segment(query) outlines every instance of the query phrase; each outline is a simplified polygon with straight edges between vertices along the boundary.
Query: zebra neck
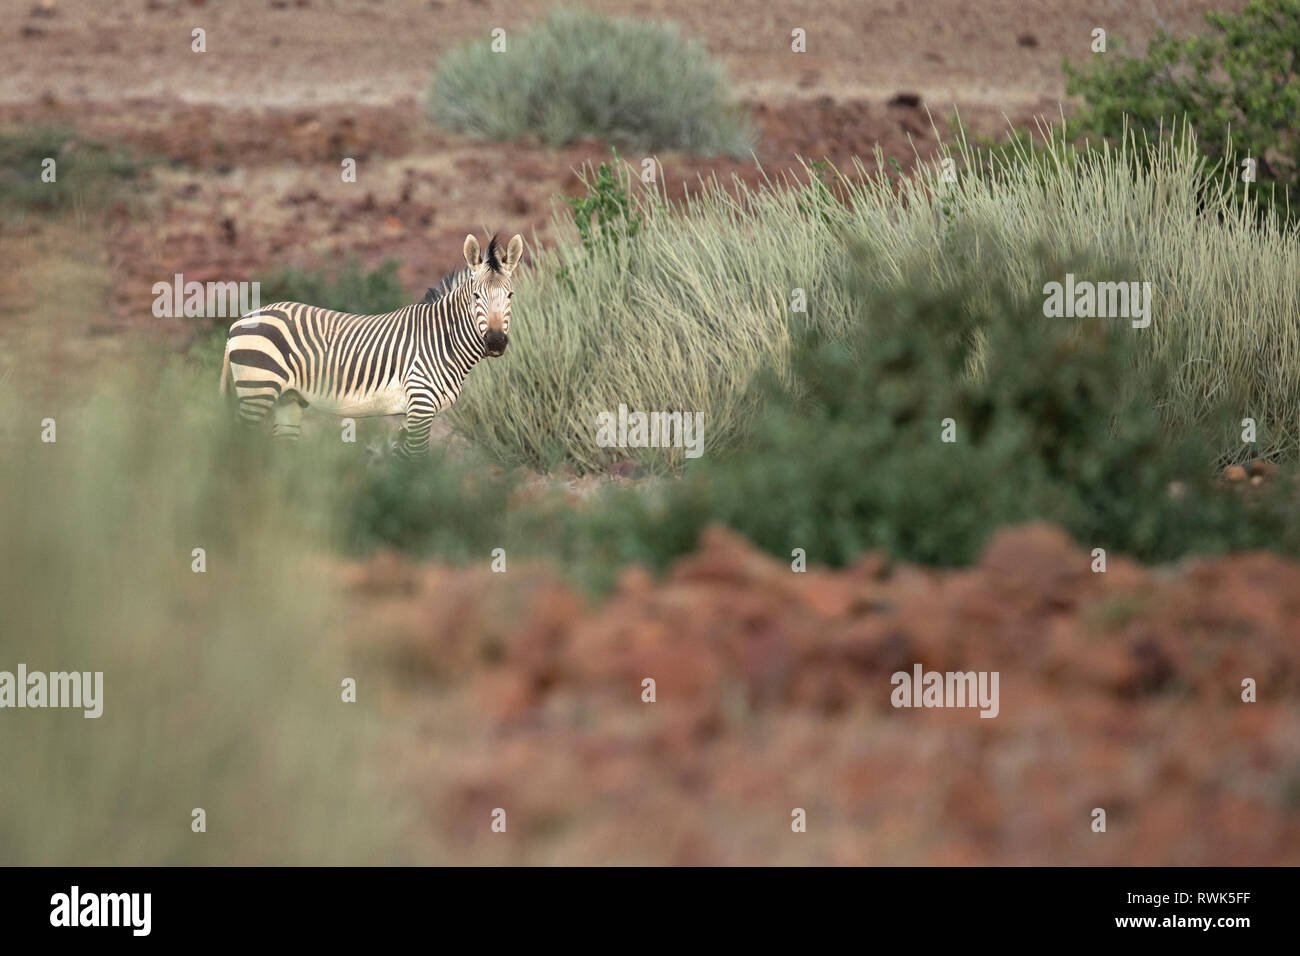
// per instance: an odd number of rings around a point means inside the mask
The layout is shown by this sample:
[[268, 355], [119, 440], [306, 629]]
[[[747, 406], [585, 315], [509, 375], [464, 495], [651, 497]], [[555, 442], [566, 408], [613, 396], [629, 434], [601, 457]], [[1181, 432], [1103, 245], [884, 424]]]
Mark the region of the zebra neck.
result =
[[468, 281], [464, 281], [448, 294], [444, 301], [447, 309], [444, 320], [444, 340], [447, 357], [464, 378], [483, 355], [483, 344], [477, 330], [471, 306], [471, 296]]

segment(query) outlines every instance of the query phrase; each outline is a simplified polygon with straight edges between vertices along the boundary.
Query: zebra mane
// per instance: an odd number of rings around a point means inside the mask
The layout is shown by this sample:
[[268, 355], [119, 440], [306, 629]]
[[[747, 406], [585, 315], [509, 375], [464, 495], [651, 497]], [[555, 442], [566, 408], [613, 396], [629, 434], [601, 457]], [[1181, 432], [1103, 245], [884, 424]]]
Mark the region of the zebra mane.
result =
[[469, 276], [469, 270], [465, 267], [461, 267], [446, 274], [434, 287], [428, 288], [422, 300], [422, 304], [431, 304], [439, 301], [456, 288]]
[[[467, 278], [470, 272], [468, 267], [462, 266], [446, 274], [434, 287], [428, 288], [422, 300], [422, 304], [431, 304], [439, 301], [456, 288]], [[502, 265], [499, 257], [500, 245], [495, 233], [490, 239], [482, 261], [487, 264], [490, 270], [495, 273], [502, 273]]]
[[490, 239], [484, 256], [484, 260], [493, 273], [501, 273], [502, 269], [499, 257], [500, 247], [495, 233]]

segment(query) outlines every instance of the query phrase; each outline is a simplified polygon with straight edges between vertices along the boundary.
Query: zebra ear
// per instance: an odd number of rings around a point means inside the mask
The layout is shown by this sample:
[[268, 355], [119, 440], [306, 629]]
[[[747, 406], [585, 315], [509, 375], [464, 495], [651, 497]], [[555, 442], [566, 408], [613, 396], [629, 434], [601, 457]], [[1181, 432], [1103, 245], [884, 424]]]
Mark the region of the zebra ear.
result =
[[501, 264], [505, 272], [512, 272], [518, 264], [521, 258], [523, 250], [523, 241], [521, 235], [516, 234], [509, 242], [507, 247], [505, 261]]
[[479, 242], [473, 234], [467, 235], [464, 243], [463, 252], [467, 265], [471, 268], [476, 268], [480, 263], [480, 249]]

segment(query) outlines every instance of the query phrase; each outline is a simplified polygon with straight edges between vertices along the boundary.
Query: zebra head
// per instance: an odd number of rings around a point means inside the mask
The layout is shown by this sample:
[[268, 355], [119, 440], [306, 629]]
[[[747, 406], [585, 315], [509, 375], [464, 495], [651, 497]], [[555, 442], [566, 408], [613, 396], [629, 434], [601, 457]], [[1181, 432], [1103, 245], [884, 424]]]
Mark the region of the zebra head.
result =
[[478, 239], [472, 234], [466, 236], [463, 252], [469, 271], [469, 285], [472, 316], [476, 327], [483, 340], [484, 354], [491, 357], [500, 357], [507, 347], [513, 290], [512, 275], [521, 257], [523, 249], [523, 238], [517, 234], [509, 241], [502, 259], [500, 247], [495, 236], [490, 239], [486, 252], [481, 254]]

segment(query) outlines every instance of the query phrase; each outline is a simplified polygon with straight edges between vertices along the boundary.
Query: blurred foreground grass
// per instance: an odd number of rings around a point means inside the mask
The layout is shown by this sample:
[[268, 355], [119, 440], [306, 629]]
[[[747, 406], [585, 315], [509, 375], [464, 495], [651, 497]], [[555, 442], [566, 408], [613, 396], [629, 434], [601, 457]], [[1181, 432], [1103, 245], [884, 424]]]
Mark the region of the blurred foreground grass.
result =
[[[375, 780], [371, 746], [375, 697], [334, 623], [336, 606], [319, 550], [334, 513], [305, 476], [307, 457], [262, 455], [231, 427], [210, 383], [179, 364], [163, 368], [140, 361], [68, 390], [59, 405], [26, 397], [21, 366], [0, 387], [0, 671], [103, 671], [103, 715], [87, 720], [80, 710], [29, 709], [0, 711], [0, 864], [313, 864], [397, 861], [401, 809]], [[341, 701], [343, 678], [359, 680], [358, 704]], [[206, 810], [206, 833], [191, 832], [193, 809]], [[55, 442], [41, 441], [46, 418], [54, 418]], [[206, 572], [192, 571], [197, 548], [205, 550]]]

